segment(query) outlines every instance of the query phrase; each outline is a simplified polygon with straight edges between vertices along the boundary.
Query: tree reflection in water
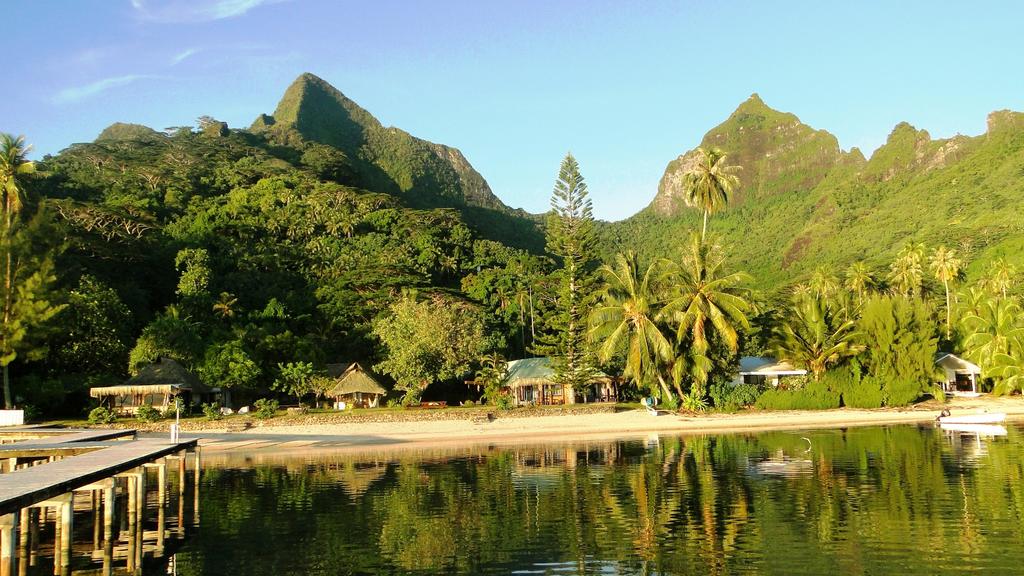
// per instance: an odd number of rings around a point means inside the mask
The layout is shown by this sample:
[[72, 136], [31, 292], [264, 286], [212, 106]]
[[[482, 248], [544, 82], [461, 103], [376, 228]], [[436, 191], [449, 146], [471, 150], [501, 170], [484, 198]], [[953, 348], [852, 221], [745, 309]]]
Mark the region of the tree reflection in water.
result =
[[541, 574], [860, 574], [864, 573], [951, 574], [971, 570], [1012, 573], [1024, 562], [1024, 436], [1013, 427], [1006, 437], [976, 441], [932, 428], [901, 427], [661, 438], [656, 441], [600, 442], [405, 452], [372, 458], [327, 453], [247, 458], [236, 463], [231, 455], [213, 457], [204, 480], [203, 526], [177, 558], [179, 574], [506, 574], [518, 570]]

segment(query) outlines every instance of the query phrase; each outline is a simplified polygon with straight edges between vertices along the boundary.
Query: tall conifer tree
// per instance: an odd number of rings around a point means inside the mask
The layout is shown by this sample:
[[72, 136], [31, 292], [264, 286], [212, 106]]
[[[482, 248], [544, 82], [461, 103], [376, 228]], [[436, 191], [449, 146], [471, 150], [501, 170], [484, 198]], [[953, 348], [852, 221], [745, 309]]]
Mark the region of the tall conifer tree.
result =
[[547, 250], [561, 261], [561, 281], [552, 336], [542, 350], [555, 356], [556, 381], [569, 387], [574, 391], [579, 391], [591, 382], [596, 371], [592, 354], [587, 343], [587, 321], [592, 303], [592, 285], [596, 262], [594, 256], [595, 236], [591, 202], [588, 196], [587, 187], [576, 160], [570, 152], [563, 160], [553, 192], [547, 226]]

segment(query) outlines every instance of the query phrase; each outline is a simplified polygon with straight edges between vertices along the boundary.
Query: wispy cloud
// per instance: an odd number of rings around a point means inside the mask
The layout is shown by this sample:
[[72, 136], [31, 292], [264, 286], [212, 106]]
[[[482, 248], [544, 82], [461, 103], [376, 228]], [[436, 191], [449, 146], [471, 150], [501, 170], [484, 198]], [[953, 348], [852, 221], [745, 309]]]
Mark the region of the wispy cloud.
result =
[[130, 0], [132, 6], [141, 18], [148, 21], [163, 23], [207, 22], [241, 16], [262, 5], [275, 4], [286, 0], [173, 0], [157, 3], [150, 0]]
[[57, 93], [53, 98], [54, 103], [71, 103], [80, 101], [97, 95], [114, 88], [128, 85], [142, 79], [153, 78], [151, 75], [125, 75], [123, 76], [110, 77], [86, 85], [67, 88]]
[[183, 61], [187, 59], [201, 51], [201, 48], [189, 48], [175, 55], [171, 60], [171, 65], [178, 65]]

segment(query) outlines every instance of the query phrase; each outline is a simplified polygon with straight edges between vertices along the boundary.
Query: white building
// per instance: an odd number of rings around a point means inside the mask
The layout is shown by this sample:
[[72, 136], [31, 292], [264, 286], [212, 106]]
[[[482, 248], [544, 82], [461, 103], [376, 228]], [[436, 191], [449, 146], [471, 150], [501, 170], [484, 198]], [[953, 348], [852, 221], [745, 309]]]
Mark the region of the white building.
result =
[[745, 356], [740, 359], [739, 370], [733, 381], [733, 385], [744, 384], [753, 384], [761, 386], [778, 387], [780, 383], [785, 377], [806, 375], [809, 371], [797, 368], [787, 362], [781, 362], [771, 358]]
[[955, 395], [978, 395], [977, 382], [981, 374], [980, 367], [970, 362], [949, 353], [940, 353], [936, 355], [935, 365], [944, 372], [945, 376], [941, 383], [944, 393]]

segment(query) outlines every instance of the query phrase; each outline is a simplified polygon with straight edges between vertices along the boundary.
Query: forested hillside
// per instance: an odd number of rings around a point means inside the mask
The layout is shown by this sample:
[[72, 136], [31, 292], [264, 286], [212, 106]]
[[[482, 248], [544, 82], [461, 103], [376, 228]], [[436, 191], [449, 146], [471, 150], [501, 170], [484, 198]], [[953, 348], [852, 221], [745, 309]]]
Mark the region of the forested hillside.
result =
[[[1002, 257], [1019, 268], [1024, 266], [1024, 113], [1001, 111], [990, 114], [986, 134], [933, 140], [927, 132], [903, 123], [896, 125], [885, 144], [868, 159], [857, 149], [844, 152], [832, 134], [806, 126], [794, 115], [772, 110], [755, 94], [720, 125], [707, 132], [700, 146], [720, 148], [728, 154], [727, 163], [739, 166], [740, 184], [725, 210], [711, 217], [709, 231], [720, 235], [730, 250], [732, 264], [751, 273], [758, 287], [772, 292], [808, 279], [815, 270], [823, 266], [836, 272], [861, 259], [879, 271], [887, 267], [905, 241], [954, 247], [967, 263], [967, 277], [977, 280], [990, 262]], [[647, 258], [675, 256], [686, 232], [699, 223], [701, 211], [686, 206], [682, 199], [682, 175], [692, 166], [696, 151], [688, 151], [668, 164], [655, 199], [648, 208], [627, 220], [602, 227], [603, 245], [607, 253], [633, 248]]]
[[[75, 412], [86, 406], [87, 386], [119, 382], [136, 368], [160, 356], [179, 358], [212, 385], [241, 391], [264, 390], [280, 384], [281, 365], [322, 366], [330, 362], [364, 361], [369, 367], [380, 358], [371, 322], [409, 290], [431, 293], [454, 307], [465, 302], [488, 330], [487, 349], [522, 356], [525, 346], [525, 280], [551, 271], [551, 262], [542, 257], [544, 235], [536, 219], [503, 205], [458, 150], [420, 140], [394, 128], [384, 128], [371, 115], [318, 78], [304, 74], [287, 91], [273, 117], [260, 117], [253, 129], [238, 130], [207, 116], [195, 126], [158, 130], [131, 124], [112, 124], [92, 143], [76, 144], [35, 164], [35, 173], [20, 178], [27, 204], [24, 214], [38, 214], [22, 234], [28, 244], [56, 245], [54, 300], [65, 305], [54, 322], [39, 331], [34, 355], [21, 354], [11, 367], [17, 404], [52, 413], [64, 406]], [[536, 297], [531, 310], [541, 325], [546, 304]]]

